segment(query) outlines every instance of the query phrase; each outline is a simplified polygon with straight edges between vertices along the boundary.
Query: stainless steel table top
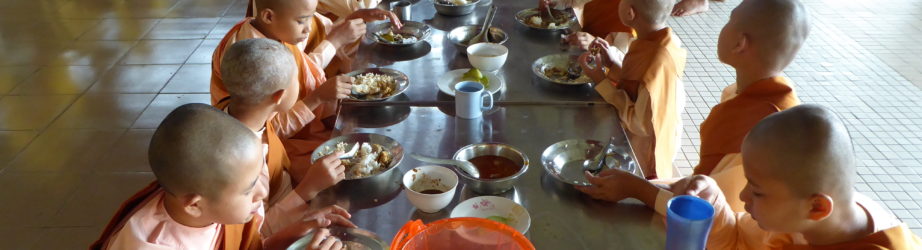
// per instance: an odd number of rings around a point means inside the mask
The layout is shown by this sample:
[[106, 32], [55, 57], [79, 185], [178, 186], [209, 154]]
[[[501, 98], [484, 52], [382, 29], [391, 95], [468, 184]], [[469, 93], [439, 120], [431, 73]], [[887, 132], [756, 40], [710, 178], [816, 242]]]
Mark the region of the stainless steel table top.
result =
[[[411, 20], [428, 24], [433, 32], [428, 40], [412, 47], [402, 48], [394, 48], [377, 45], [366, 39], [360, 47], [353, 64], [353, 69], [361, 69], [371, 67], [384, 67], [398, 70], [408, 75], [410, 79], [410, 88], [401, 95], [386, 102], [419, 102], [452, 101], [453, 97], [439, 92], [436, 81], [446, 72], [456, 69], [472, 67], [461, 49], [445, 38], [448, 32], [459, 26], [481, 24], [489, 6], [480, 6], [470, 15], [458, 17], [444, 16], [437, 14], [430, 0], [420, 0], [413, 5]], [[600, 96], [588, 85], [573, 86], [559, 85], [541, 80], [532, 73], [531, 66], [536, 59], [549, 54], [563, 53], [560, 41], [560, 33], [543, 32], [532, 30], [518, 23], [514, 18], [514, 14], [521, 10], [536, 7], [536, 0], [492, 0], [498, 9], [493, 25], [502, 29], [508, 34], [509, 40], [504, 44], [509, 50], [507, 61], [497, 74], [503, 78], [506, 87], [497, 96], [497, 101], [526, 102], [584, 101], [603, 102]]]
[[[528, 209], [532, 219], [531, 226], [526, 235], [538, 249], [662, 249], [665, 241], [663, 217], [636, 201], [627, 201], [616, 204], [594, 200], [548, 175], [539, 161], [541, 154], [547, 146], [564, 139], [590, 139], [605, 141], [611, 136], [618, 138], [620, 147], [629, 147], [614, 109], [608, 105], [503, 105], [493, 109], [480, 119], [460, 119], [453, 116], [453, 104], [429, 106], [370, 104], [344, 105], [337, 120], [335, 134], [365, 132], [382, 134], [397, 139], [406, 151], [431, 156], [449, 158], [463, 145], [481, 142], [499, 142], [509, 144], [525, 153], [531, 162], [528, 170], [517, 182], [514, 189], [502, 195], [518, 202]], [[416, 166], [427, 165], [406, 156], [401, 164], [380, 181], [359, 183], [344, 182], [322, 193], [311, 204], [318, 207], [336, 203], [349, 209], [353, 215], [352, 221], [389, 241], [408, 220], [419, 219], [428, 222], [447, 217], [453, 207], [461, 201], [478, 195], [464, 188], [463, 184], [459, 184], [456, 196], [448, 207], [435, 214], [427, 214], [416, 210], [406, 198], [400, 181], [403, 174]]]

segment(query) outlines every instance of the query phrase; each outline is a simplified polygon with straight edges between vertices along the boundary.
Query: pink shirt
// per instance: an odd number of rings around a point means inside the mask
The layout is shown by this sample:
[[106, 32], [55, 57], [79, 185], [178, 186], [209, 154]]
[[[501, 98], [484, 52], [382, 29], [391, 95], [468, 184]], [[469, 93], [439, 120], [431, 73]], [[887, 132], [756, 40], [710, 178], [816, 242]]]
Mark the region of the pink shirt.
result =
[[167, 214], [163, 202], [163, 191], [156, 195], [131, 216], [131, 217], [115, 235], [108, 246], [109, 249], [216, 249], [221, 228], [220, 224], [214, 224], [200, 228], [185, 226], [175, 221]]

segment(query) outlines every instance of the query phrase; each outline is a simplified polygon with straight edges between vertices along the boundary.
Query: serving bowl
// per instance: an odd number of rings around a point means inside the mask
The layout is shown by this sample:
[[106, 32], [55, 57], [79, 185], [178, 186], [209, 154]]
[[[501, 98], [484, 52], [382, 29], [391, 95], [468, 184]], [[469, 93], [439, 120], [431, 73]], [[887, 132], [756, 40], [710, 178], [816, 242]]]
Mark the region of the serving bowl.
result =
[[529, 161], [526, 155], [519, 150], [509, 145], [498, 143], [479, 143], [465, 146], [458, 150], [452, 157], [454, 160], [467, 161], [480, 156], [499, 156], [511, 160], [516, 166], [521, 167], [513, 174], [502, 178], [490, 179], [485, 178], [487, 171], [483, 166], [477, 166], [482, 178], [475, 178], [462, 171], [458, 174], [466, 180], [467, 186], [473, 191], [477, 193], [490, 195], [495, 194], [500, 194], [513, 188], [515, 183], [528, 169]]

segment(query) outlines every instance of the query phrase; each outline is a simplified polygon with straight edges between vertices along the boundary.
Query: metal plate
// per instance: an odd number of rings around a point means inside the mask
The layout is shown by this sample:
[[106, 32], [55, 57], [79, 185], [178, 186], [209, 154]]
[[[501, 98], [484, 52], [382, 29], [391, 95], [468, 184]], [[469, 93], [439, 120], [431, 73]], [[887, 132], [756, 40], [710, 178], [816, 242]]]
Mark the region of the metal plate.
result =
[[[556, 179], [566, 183], [578, 186], [588, 186], [592, 185], [586, 179], [584, 173], [584, 166], [591, 163], [593, 158], [604, 149], [605, 143], [593, 140], [575, 140], [566, 140], [553, 144], [546, 148], [542, 154], [541, 161], [547, 173]], [[612, 169], [619, 168], [626, 171], [633, 172], [633, 168], [636, 166], [631, 158], [624, 154], [617, 152], [613, 152], [605, 156], [605, 165], [602, 169]]]
[[[480, 25], [469, 25], [467, 26], [462, 26], [452, 29], [447, 35], [447, 39], [457, 46], [462, 48], [466, 48], [469, 44], [468, 43], [480, 30], [482, 26]], [[506, 32], [499, 28], [491, 26], [488, 32], [490, 41], [488, 42], [503, 44], [508, 40], [508, 36]]]
[[[569, 29], [572, 24], [576, 21], [576, 17], [572, 12], [563, 10], [551, 9], [553, 14], [558, 20], [562, 19], [567, 21], [565, 23], [559, 24], [554, 28], [550, 28], [534, 25], [527, 21], [531, 17], [537, 15], [541, 16], [541, 11], [537, 8], [531, 8], [522, 10], [516, 13], [515, 18], [519, 23], [527, 27], [538, 30], [551, 31], [560, 31], [564, 30]], [[561, 19], [561, 15], [563, 16]]]
[[391, 95], [381, 97], [377, 98], [371, 98], [359, 99], [351, 95], [349, 97], [347, 100], [353, 101], [366, 102], [377, 101], [381, 101], [389, 99], [402, 93], [408, 88], [410, 82], [409, 81], [408, 76], [401, 72], [396, 70], [384, 68], [369, 68], [367, 69], [359, 70], [355, 71], [345, 74], [346, 76], [355, 77], [362, 74], [369, 73], [381, 74], [390, 76], [394, 77], [395, 90]]
[[[440, 91], [445, 94], [452, 96], [454, 96], [455, 92], [454, 85], [462, 81], [460, 80], [465, 73], [471, 69], [466, 68], [464, 69], [459, 69], [450, 71], [446, 73], [440, 77], [437, 83]], [[503, 79], [492, 73], [482, 73], [488, 78], [490, 82], [489, 86], [486, 90], [495, 95], [503, 88], [504, 84]]]
[[376, 24], [373, 24], [368, 27], [366, 37], [378, 44], [386, 46], [403, 47], [409, 47], [424, 41], [432, 34], [429, 26], [423, 23], [412, 21], [403, 21], [403, 26], [399, 31], [395, 31], [395, 33], [406, 34], [411, 35], [417, 38], [417, 43], [391, 43], [383, 41], [378, 38], [378, 34], [391, 28], [392, 24], [389, 22], [385, 22], [381, 21]]
[[347, 171], [345, 180], [357, 180], [370, 179], [384, 174], [395, 168], [400, 162], [404, 155], [403, 147], [394, 139], [383, 135], [371, 133], [354, 133], [352, 134], [346, 134], [331, 139], [318, 146], [316, 150], [312, 153], [311, 162], [315, 162], [320, 158], [331, 153], [327, 149], [334, 150], [336, 144], [340, 142], [351, 144], [362, 142], [382, 145], [386, 150], [390, 152], [392, 156], [392, 160], [385, 170], [372, 175], [359, 178], [350, 175]]
[[[330, 228], [331, 235], [338, 238], [342, 241], [347, 244], [346, 249], [353, 250], [385, 250], [389, 247], [375, 234], [366, 230], [334, 226]], [[315, 231], [311, 231], [306, 235], [292, 244], [286, 249], [291, 250], [300, 250], [307, 249], [313, 237]]]
[[556, 67], [566, 69], [569, 67], [569, 62], [573, 61], [577, 61], [579, 56], [574, 54], [560, 53], [562, 54], [554, 54], [545, 56], [538, 59], [533, 63], [532, 68], [533, 73], [540, 78], [550, 82], [565, 85], [580, 85], [592, 82], [592, 80], [584, 73], [577, 79], [566, 81], [558, 79], [552, 79], [544, 74], [544, 69], [548, 67]]

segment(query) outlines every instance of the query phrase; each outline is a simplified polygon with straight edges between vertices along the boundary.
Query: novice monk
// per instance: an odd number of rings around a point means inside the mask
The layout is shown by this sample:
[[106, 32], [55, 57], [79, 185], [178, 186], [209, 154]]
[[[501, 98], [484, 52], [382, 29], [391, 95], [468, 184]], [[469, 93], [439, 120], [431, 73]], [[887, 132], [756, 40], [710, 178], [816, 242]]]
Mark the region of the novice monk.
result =
[[[267, 191], [262, 185], [257, 185], [264, 160], [260, 143], [250, 130], [231, 117], [205, 104], [187, 104], [177, 108], [166, 117], [153, 135], [149, 149], [150, 166], [157, 180], [125, 202], [106, 227], [102, 235], [90, 248], [99, 249], [283, 249], [308, 232], [332, 223], [326, 216], [319, 216], [295, 223], [274, 235], [263, 239], [258, 230], [262, 223], [263, 200]], [[313, 248], [339, 249], [343, 246], [333, 237], [324, 240], [330, 233], [326, 230], [320, 230], [314, 238]]]
[[[672, 30], [665, 25], [671, 6], [670, 0], [623, 0], [620, 4], [620, 16], [623, 23], [636, 30], [639, 39], [632, 42], [622, 64], [615, 62], [609, 54], [609, 46], [602, 40], [593, 45], [603, 51], [604, 56], [597, 56], [590, 52], [584, 53], [580, 58], [580, 63], [585, 73], [597, 84], [596, 89], [607, 102], [615, 106], [633, 148], [639, 164], [647, 178], [671, 178], [673, 173], [672, 161], [677, 150], [677, 128], [680, 118], [678, 114], [678, 100], [684, 100], [684, 91], [677, 82], [684, 69], [687, 52], [678, 46], [672, 34]], [[593, 57], [599, 66], [593, 68], [588, 65], [589, 57]]]
[[[736, 69], [737, 82], [726, 87], [723, 91], [720, 103], [714, 107], [701, 125], [700, 161], [695, 168], [695, 174], [708, 175], [715, 179], [721, 188], [729, 196], [728, 201], [734, 211], [743, 211], [743, 206], [737, 195], [745, 186], [740, 149], [744, 137], [755, 124], [768, 115], [800, 104], [791, 83], [781, 75], [783, 70], [793, 59], [809, 33], [806, 9], [796, 0], [747, 0], [734, 10], [719, 37], [717, 50], [720, 60]], [[610, 171], [601, 173], [602, 177], [588, 177], [598, 185], [580, 189], [596, 198], [617, 201], [628, 197], [637, 198], [664, 215], [666, 202], [674, 195], [666, 187], [656, 188], [651, 183], [627, 173]]]
[[[266, 214], [266, 227], [261, 228], [263, 233], [269, 235], [306, 216], [309, 211], [308, 202], [321, 191], [337, 183], [345, 178], [345, 168], [335, 154], [323, 157], [310, 167], [304, 179], [292, 188], [291, 181], [288, 171], [291, 165], [278, 135], [278, 114], [290, 109], [295, 104], [298, 87], [297, 72], [289, 50], [279, 42], [262, 38], [239, 41], [228, 49], [222, 61], [221, 70], [230, 96], [214, 105], [239, 120], [256, 134], [261, 140], [265, 152], [267, 165], [261, 173], [260, 184], [269, 190], [269, 195], [265, 201], [268, 207]], [[338, 217], [349, 216], [345, 210], [334, 206], [328, 210], [339, 212]], [[355, 226], [343, 218], [346, 225]]]
[[306, 173], [310, 162], [310, 153], [320, 144], [329, 139], [331, 129], [323, 123], [322, 119], [333, 116], [336, 109], [336, 101], [347, 96], [328, 93], [350, 93], [352, 77], [339, 76], [327, 79], [318, 63], [303, 53], [307, 31], [307, 21], [315, 13], [316, 1], [308, 0], [266, 0], [257, 2], [259, 16], [255, 18], [246, 18], [231, 29], [215, 50], [212, 63], [211, 102], [215, 104], [229, 96], [221, 75], [221, 61], [226, 51], [237, 41], [253, 38], [267, 38], [280, 41], [290, 50], [298, 69], [298, 80], [300, 84], [298, 97], [299, 101], [288, 111], [280, 113], [275, 125], [279, 132], [293, 166], [290, 170], [296, 182]]
[[728, 208], [724, 195], [712, 179], [701, 175], [693, 176], [684, 193], [697, 196], [710, 202], [715, 207], [715, 214], [707, 245], [709, 249], [922, 249], [922, 241], [893, 215], [870, 199], [854, 191], [856, 175], [856, 161], [847, 129], [840, 119], [828, 109], [813, 105], [801, 105], [769, 116], [754, 127], [744, 141], [742, 152], [745, 174], [748, 184], [739, 197], [746, 203], [745, 212], [735, 212]]

